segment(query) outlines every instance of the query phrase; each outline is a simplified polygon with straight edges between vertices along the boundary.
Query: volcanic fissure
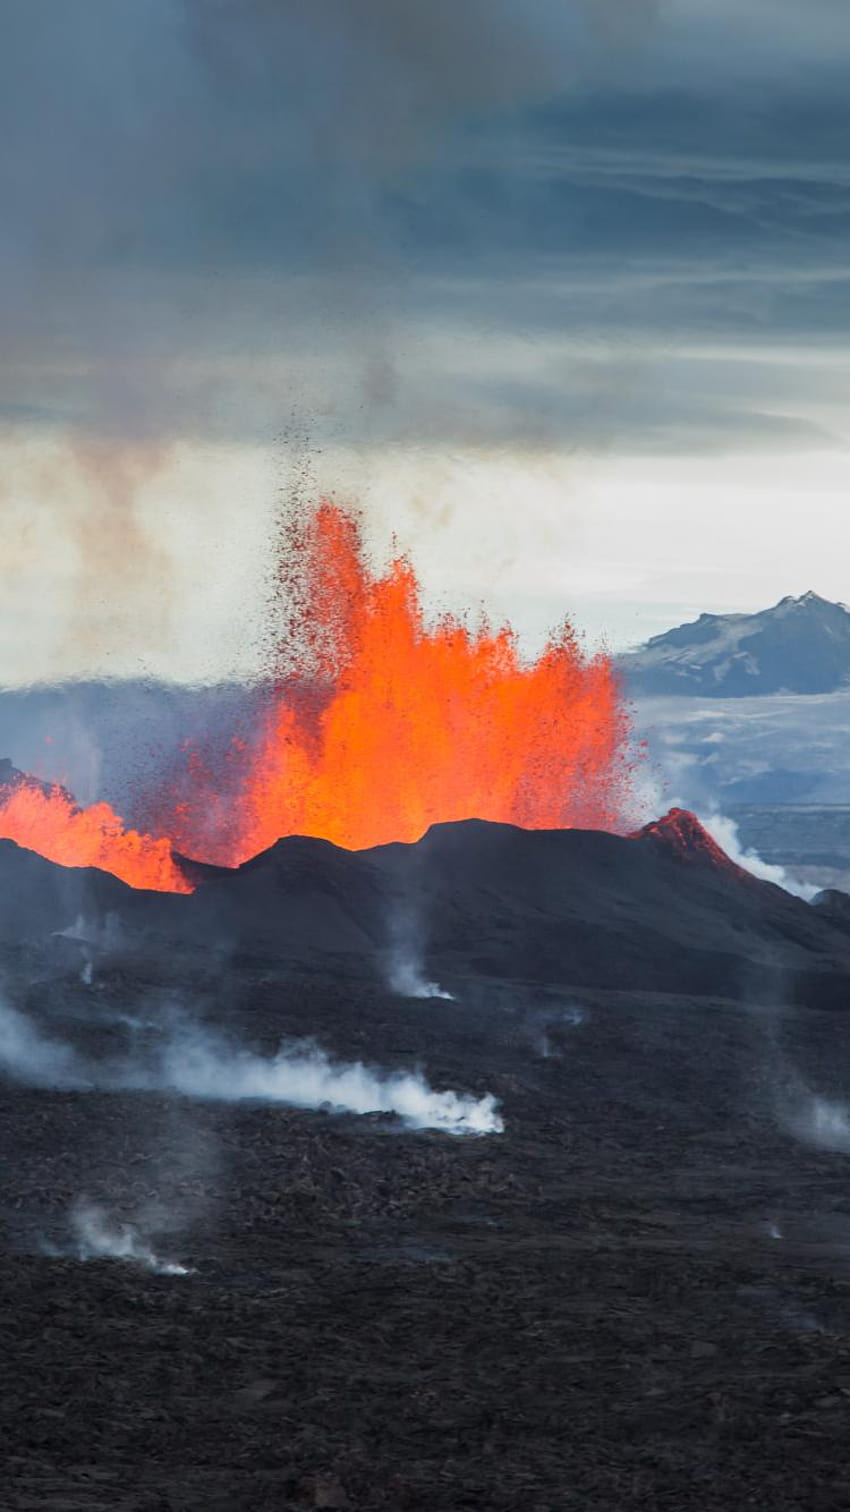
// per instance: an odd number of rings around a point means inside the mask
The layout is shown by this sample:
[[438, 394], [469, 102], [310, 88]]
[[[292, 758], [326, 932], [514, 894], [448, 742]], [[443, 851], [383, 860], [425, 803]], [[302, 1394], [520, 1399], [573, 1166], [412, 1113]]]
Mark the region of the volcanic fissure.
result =
[[533, 828], [627, 829], [630, 792], [629, 722], [617, 677], [606, 654], [587, 655], [566, 620], [535, 659], [523, 659], [512, 628], [470, 623], [449, 613], [428, 624], [418, 581], [409, 558], [398, 555], [382, 573], [369, 568], [356, 515], [327, 500], [281, 533], [276, 580], [276, 610], [281, 619], [263, 713], [249, 740], [234, 732], [224, 773], [221, 761], [200, 749], [187, 752], [183, 772], [156, 791], [146, 832], [129, 827], [105, 800], [81, 808], [64, 788], [17, 774], [0, 783], [0, 835], [64, 865], [100, 867], [139, 889], [191, 892], [195, 881], [180, 865], [180, 856], [224, 866], [237, 866], [287, 834], [313, 835], [350, 849], [418, 839], [432, 823], [475, 817]]

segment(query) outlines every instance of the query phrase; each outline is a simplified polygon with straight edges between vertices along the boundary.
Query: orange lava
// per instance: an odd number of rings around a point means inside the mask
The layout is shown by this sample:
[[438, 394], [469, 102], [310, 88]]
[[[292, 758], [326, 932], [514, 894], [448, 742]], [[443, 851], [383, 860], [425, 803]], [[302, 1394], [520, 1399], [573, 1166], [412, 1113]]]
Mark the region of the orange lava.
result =
[[173, 858], [172, 848], [199, 860], [235, 866], [289, 834], [313, 835], [352, 849], [419, 838], [432, 823], [475, 817], [533, 828], [582, 827], [619, 831], [629, 828], [628, 724], [617, 679], [607, 656], [587, 657], [566, 622], [535, 661], [523, 662], [511, 628], [472, 627], [450, 615], [426, 625], [414, 570], [403, 555], [378, 575], [367, 566], [356, 519], [335, 504], [323, 503], [286, 535], [281, 552], [280, 603], [286, 616], [276, 655], [274, 686], [260, 729], [247, 739], [234, 740], [226, 772], [199, 750], [191, 753], [182, 782], [148, 806], [149, 824], [162, 839], [128, 830], [105, 802], [79, 809], [61, 787], [47, 790], [30, 779], [0, 790], [0, 833], [63, 864], [100, 866], [137, 887], [186, 892], [192, 889]]
[[123, 822], [105, 801], [80, 809], [60, 786], [47, 787], [26, 778], [0, 786], [0, 835], [55, 862], [71, 867], [95, 867], [109, 871], [133, 887], [159, 891], [188, 892], [193, 890], [173, 860], [169, 841], [125, 829]]
[[[315, 835], [352, 849], [419, 838], [431, 823], [475, 817], [533, 827], [620, 828], [630, 769], [624, 756], [628, 729], [617, 680], [607, 657], [585, 657], [572, 630], [565, 624], [534, 663], [523, 665], [511, 629], [472, 628], [447, 615], [429, 629], [424, 623], [417, 581], [410, 561], [400, 556], [381, 577], [371, 574], [365, 562], [356, 521], [335, 505], [323, 503], [285, 551], [283, 597], [297, 609], [286, 635], [287, 691], [274, 701], [244, 779], [237, 826], [216, 860], [236, 864], [290, 833]], [[302, 700], [292, 693], [292, 670], [313, 693]]]

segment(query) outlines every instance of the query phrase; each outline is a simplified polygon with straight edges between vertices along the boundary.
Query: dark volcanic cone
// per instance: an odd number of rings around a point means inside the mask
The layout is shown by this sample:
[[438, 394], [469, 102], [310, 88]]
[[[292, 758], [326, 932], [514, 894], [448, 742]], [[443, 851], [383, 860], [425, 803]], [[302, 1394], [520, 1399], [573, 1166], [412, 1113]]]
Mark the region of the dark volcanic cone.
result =
[[648, 823], [628, 838], [650, 844], [685, 862], [708, 865], [726, 872], [733, 873], [739, 878], [754, 880], [751, 874], [734, 862], [709, 834], [693, 812], [675, 806], [665, 815]]
[[850, 968], [848, 930], [828, 909], [817, 909], [735, 865], [690, 813], [675, 810], [628, 838], [591, 830], [527, 830], [475, 820], [433, 826], [419, 842], [352, 852], [309, 837], [288, 837], [233, 871], [194, 872], [195, 892], [184, 894], [135, 890], [96, 868], [63, 868], [11, 843], [0, 844], [0, 942], [38, 941], [84, 917], [88, 923], [114, 914], [126, 940], [172, 963], [181, 952], [213, 951], [306, 970], [380, 977], [394, 920], [409, 918], [422, 937], [423, 966], [434, 980], [482, 976], [504, 980], [560, 982], [568, 986], [688, 993], [772, 1001], [780, 990], [785, 1001], [837, 1007], [846, 1005]]

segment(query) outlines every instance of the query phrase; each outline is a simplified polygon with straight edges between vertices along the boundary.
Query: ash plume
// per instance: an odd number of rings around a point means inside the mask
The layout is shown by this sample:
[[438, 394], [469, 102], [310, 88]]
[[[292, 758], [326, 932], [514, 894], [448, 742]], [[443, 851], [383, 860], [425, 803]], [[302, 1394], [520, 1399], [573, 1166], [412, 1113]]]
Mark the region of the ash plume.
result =
[[139, 493], [166, 459], [163, 448], [102, 436], [76, 437], [69, 450], [80, 481], [80, 501], [69, 515], [69, 534], [77, 557], [69, 635], [85, 665], [101, 659], [105, 648], [112, 657], [127, 648], [143, 655], [167, 643], [174, 588], [174, 566], [161, 537], [143, 511]]
[[[158, 474], [173, 459], [168, 442], [137, 432], [138, 408], [123, 417], [98, 416], [97, 422], [46, 429], [36, 437], [8, 428], [0, 434], [0, 447], [11, 476], [2, 487], [13, 511], [22, 496], [39, 518], [29, 559], [19, 551], [0, 563], [0, 586], [14, 602], [15, 582], [23, 565], [25, 583], [40, 569], [49, 589], [39, 607], [40, 649], [24, 661], [27, 681], [44, 685], [96, 671], [110, 677], [114, 666], [144, 666], [149, 656], [166, 654], [171, 646], [172, 617], [177, 597], [175, 561], [170, 548], [164, 505], [152, 495]], [[71, 704], [65, 712], [66, 734], [73, 743], [75, 768], [87, 772], [84, 786], [93, 791], [98, 785], [100, 753], [84, 724], [69, 718]]]
[[[544, 95], [560, 88], [602, 50], [630, 44], [656, 10], [655, 0], [465, 0], [462, 5], [453, 0], [361, 0], [355, 8], [341, 0], [225, 0], [213, 8], [202, 0], [186, 0], [193, 49], [213, 78], [240, 87], [250, 80], [263, 91], [280, 75], [298, 100], [317, 161], [384, 168], [413, 159], [433, 145], [433, 135], [458, 119]], [[339, 109], [344, 111], [345, 131], [339, 129]], [[330, 74], [335, 88], [325, 89]]]
[[[10, 508], [49, 521], [32, 550], [13, 543], [4, 555], [23, 556], [29, 581], [22, 591], [19, 568], [0, 561], [0, 584], [31, 619], [26, 679], [171, 670], [182, 657], [171, 631], [201, 594], [185, 532], [171, 529], [177, 514], [196, 518], [198, 535], [210, 529], [210, 504], [186, 482], [176, 441], [204, 453], [209, 443], [293, 453], [284, 431], [289, 409], [316, 447], [341, 447], [348, 460], [324, 462], [330, 486], [349, 485], [352, 453], [369, 472], [368, 450], [378, 440], [503, 439], [508, 422], [521, 438], [539, 437], [541, 406], [483, 407], [447, 396], [442, 367], [408, 359], [429, 306], [451, 327], [439, 242], [445, 219], [469, 217], [464, 173], [476, 171], [474, 135], [486, 119], [549, 98], [632, 42], [655, 8], [638, 0], [322, 0], [91, 0], [83, 6], [6, 7], [0, 74], [0, 130], [10, 146], [0, 177], [5, 212], [0, 295], [6, 358], [4, 461], [18, 451], [25, 501]], [[272, 509], [272, 489], [252, 506], [258, 516]], [[18, 681], [23, 657], [16, 649], [8, 664]]]
[[[392, 286], [412, 288], [406, 247], [400, 246], [390, 204], [403, 168], [439, 166], [442, 144], [465, 123], [555, 94], [636, 42], [656, 11], [655, 0], [364, 0], [154, 0], [143, 6], [92, 0], [84, 6], [6, 6], [0, 77], [0, 127], [11, 146], [0, 177], [5, 213], [2, 298], [13, 412], [33, 424], [135, 440], [200, 433], [253, 438], [280, 434], [282, 384], [305, 416], [332, 415], [340, 396], [327, 371], [348, 335], [357, 335], [358, 405], [372, 413], [393, 403], [396, 355]], [[295, 353], [287, 378], [261, 371], [280, 330]], [[135, 515], [115, 498], [122, 530], [148, 550]], [[243, 352], [261, 369], [246, 385]], [[121, 488], [129, 472], [124, 458], [118, 469]]]

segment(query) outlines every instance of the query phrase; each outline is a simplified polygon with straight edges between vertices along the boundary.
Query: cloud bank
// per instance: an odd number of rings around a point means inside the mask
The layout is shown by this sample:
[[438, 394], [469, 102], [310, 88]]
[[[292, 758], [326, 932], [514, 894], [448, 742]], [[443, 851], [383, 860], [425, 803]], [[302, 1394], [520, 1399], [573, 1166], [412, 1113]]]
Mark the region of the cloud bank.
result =
[[[521, 0], [363, 0], [213, 0], [99, 0], [46, 13], [5, 0], [0, 122], [8, 148], [0, 173], [6, 228], [0, 252], [0, 305], [7, 334], [0, 410], [9, 424], [81, 427], [137, 443], [191, 433], [267, 442], [300, 414], [324, 440], [552, 444], [671, 450], [830, 443], [830, 418], [790, 367], [776, 371], [769, 350], [783, 340], [816, 353], [846, 331], [847, 101], [843, 82], [850, 32], [829, 0], [807, 6], [805, 27], [785, 0], [747, 7]], [[840, 382], [822, 359], [814, 381], [831, 401]], [[464, 360], [472, 336], [488, 345], [479, 372]], [[541, 360], [516, 363], [517, 345]]]

